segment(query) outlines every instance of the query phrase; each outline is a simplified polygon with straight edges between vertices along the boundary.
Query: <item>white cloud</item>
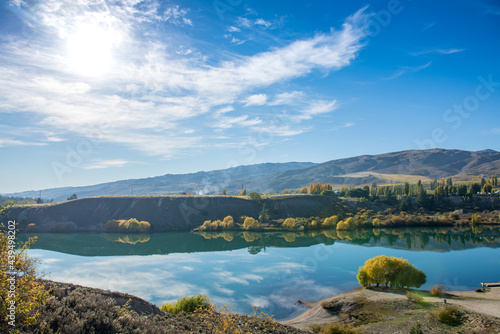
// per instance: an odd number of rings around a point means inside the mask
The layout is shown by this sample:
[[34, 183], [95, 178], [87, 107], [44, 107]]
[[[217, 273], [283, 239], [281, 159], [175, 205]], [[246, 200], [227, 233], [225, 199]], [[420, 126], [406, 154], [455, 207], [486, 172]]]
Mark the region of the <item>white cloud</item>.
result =
[[416, 73], [421, 71], [424, 69], [428, 68], [432, 63], [432, 61], [429, 61], [429, 62], [420, 66], [415, 66], [413, 67], [409, 66], [405, 66], [403, 67], [398, 71], [389, 77], [385, 78], [385, 80], [390, 80], [395, 79], [399, 77], [408, 73]]
[[349, 122], [345, 123], [345, 124], [332, 128], [331, 131], [335, 131], [340, 129], [354, 126], [356, 124]]
[[[193, 52], [176, 53], [180, 48], [169, 48], [170, 41], [163, 41], [149, 24], [166, 21], [182, 25], [191, 25], [191, 21], [185, 21], [188, 11], [174, 5], [161, 12], [157, 2], [142, 3], [138, 7], [135, 0], [104, 6], [91, 6], [86, 3], [67, 0], [54, 0], [50, 2], [42, 2], [35, 13], [38, 24], [43, 28], [36, 39], [12, 39], [2, 45], [0, 76], [0, 112], [22, 113], [35, 120], [32, 125], [54, 132], [57, 136], [47, 137], [47, 141], [55, 141], [68, 134], [83, 136], [93, 134], [102, 142], [117, 143], [153, 155], [171, 157], [190, 148], [209, 145], [202, 136], [202, 130], [199, 136], [192, 136], [192, 120], [213, 113], [216, 117], [228, 112], [251, 92], [311, 74], [314, 70], [331, 71], [348, 66], [362, 47], [368, 21], [364, 8], [346, 19], [342, 29], [318, 34], [313, 37], [295, 41], [287, 45], [252, 55], [233, 57], [232, 60], [208, 63], [203, 55]], [[79, 76], [69, 70], [66, 59], [68, 39], [81, 22], [120, 32], [121, 45], [113, 49], [113, 61], [103, 78]], [[224, 119], [229, 126], [243, 126], [252, 131], [264, 131], [255, 125], [269, 122], [272, 115], [249, 119], [246, 115]], [[294, 129], [288, 124], [269, 126], [266, 131], [271, 131], [278, 136], [289, 136], [301, 133], [308, 129]], [[278, 94], [270, 105], [290, 105], [295, 98], [301, 98], [301, 92]], [[268, 97], [264, 94], [256, 94], [246, 98], [247, 105], [266, 105]], [[0, 145], [31, 145], [33, 140], [21, 141], [2, 139]], [[301, 113], [306, 119], [322, 113], [311, 110]], [[52, 32], [43, 38], [43, 30]]]
[[222, 116], [218, 118], [218, 123], [214, 124], [214, 128], [227, 129], [231, 128], [235, 126], [240, 127], [245, 127], [254, 126], [259, 124], [263, 121], [258, 118], [249, 119], [247, 115], [241, 115], [243, 116], [235, 117], [230, 117]]
[[304, 128], [300, 129], [294, 129], [289, 126], [291, 125], [266, 125], [268, 126], [257, 127], [253, 127], [254, 131], [263, 133], [267, 133], [270, 135], [272, 135], [280, 137], [288, 137], [297, 135], [305, 132], [307, 129]]
[[245, 106], [249, 106], [256, 105], [260, 106], [266, 104], [267, 99], [267, 95], [265, 94], [255, 94], [257, 95], [252, 95], [247, 98], [244, 102], [246, 102]]
[[290, 92], [287, 92], [276, 95], [274, 100], [268, 104], [272, 106], [279, 105], [288, 105], [292, 104], [299, 98], [304, 96], [306, 95], [302, 92], [298, 91], [294, 91]]
[[18, 140], [6, 138], [0, 138], [0, 147], [19, 146], [42, 146], [47, 144], [45, 143], [29, 142]]
[[126, 165], [131, 163], [130, 161], [122, 160], [114, 159], [116, 160], [107, 160], [98, 162], [84, 167], [86, 169], [101, 169], [113, 167], [122, 167]]
[[322, 114], [328, 113], [338, 108], [337, 100], [328, 101], [322, 100], [317, 101], [313, 101], [307, 108], [302, 111], [300, 115], [294, 117], [294, 120], [298, 121], [311, 119], [314, 116]]
[[491, 133], [496, 134], [500, 134], [500, 128], [494, 128], [490, 130]]
[[427, 49], [422, 51], [409, 53], [412, 54], [410, 55], [417, 56], [429, 54], [435, 54], [444, 55], [458, 53], [465, 51], [465, 49], [459, 48], [443, 49], [439, 48], [436, 48], [432, 49]]
[[230, 26], [227, 30], [227, 31], [232, 32], [241, 32], [241, 29], [237, 27], [233, 26]]

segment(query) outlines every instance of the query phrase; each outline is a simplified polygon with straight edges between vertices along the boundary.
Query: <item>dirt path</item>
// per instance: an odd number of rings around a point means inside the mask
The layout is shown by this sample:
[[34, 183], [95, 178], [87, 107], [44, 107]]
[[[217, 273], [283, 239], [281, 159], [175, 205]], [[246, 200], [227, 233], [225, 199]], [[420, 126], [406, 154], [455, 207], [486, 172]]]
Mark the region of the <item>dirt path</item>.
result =
[[[310, 325], [315, 324], [323, 325], [340, 320], [338, 314], [333, 314], [327, 311], [323, 306], [333, 301], [341, 303], [356, 303], [360, 300], [377, 301], [385, 302], [392, 301], [407, 301], [406, 292], [393, 290], [376, 290], [359, 288], [352, 291], [334, 296], [317, 302], [308, 302], [302, 301], [301, 303], [309, 308], [309, 309], [299, 316], [293, 319], [283, 322], [283, 324], [302, 329], [309, 328]], [[500, 287], [498, 288], [491, 288], [488, 292], [480, 293], [469, 291], [451, 291], [447, 293], [451, 296], [446, 298], [447, 304], [453, 304], [461, 306], [470, 311], [500, 318]], [[425, 300], [434, 303], [443, 303], [443, 299], [436, 297], [426, 297]]]
[[[468, 291], [451, 291], [447, 293], [453, 297], [446, 299], [447, 304], [455, 305], [459, 305], [471, 311], [488, 315], [500, 318], [500, 287], [495, 287], [486, 292], [480, 293]], [[442, 298], [432, 297], [428, 297], [424, 299], [429, 302], [442, 303], [444, 302]]]

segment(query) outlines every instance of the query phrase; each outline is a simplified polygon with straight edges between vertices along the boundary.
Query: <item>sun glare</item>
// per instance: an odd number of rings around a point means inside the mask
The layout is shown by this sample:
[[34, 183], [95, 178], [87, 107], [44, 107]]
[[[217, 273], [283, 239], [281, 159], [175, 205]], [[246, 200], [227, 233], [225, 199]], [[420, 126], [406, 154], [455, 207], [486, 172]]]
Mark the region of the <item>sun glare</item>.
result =
[[98, 76], [103, 74], [112, 66], [113, 62], [112, 47], [118, 42], [117, 35], [110, 30], [107, 30], [98, 26], [88, 25], [82, 25], [69, 37], [68, 44], [68, 60], [71, 70], [81, 75], [92, 76]]

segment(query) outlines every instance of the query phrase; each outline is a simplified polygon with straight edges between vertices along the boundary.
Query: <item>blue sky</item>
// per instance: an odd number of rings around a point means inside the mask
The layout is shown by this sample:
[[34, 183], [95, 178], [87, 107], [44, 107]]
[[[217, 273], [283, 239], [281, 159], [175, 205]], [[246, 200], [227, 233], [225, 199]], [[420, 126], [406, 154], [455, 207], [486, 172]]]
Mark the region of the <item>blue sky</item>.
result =
[[374, 4], [361, 1], [262, 1], [231, 0], [195, 1], [11, 0], [0, 3], [0, 193], [67, 186], [86, 185], [114, 180], [210, 170], [266, 162], [308, 161], [319, 162], [356, 155], [435, 147], [471, 150], [491, 149], [500, 150], [500, 61], [500, 5], [494, 1], [379, 1]]

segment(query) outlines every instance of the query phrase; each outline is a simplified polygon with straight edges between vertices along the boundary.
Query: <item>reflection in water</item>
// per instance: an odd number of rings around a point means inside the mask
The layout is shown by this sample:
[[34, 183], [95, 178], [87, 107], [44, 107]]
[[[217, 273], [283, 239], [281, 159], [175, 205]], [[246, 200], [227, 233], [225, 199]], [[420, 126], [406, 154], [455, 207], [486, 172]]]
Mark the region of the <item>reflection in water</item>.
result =
[[[360, 265], [373, 256], [380, 255], [403, 257], [427, 274], [428, 282], [422, 288], [429, 289], [435, 284], [444, 284], [452, 290], [476, 289], [481, 281], [495, 281], [499, 279], [500, 233], [498, 227], [471, 228], [442, 228], [375, 229], [352, 231], [323, 230], [305, 233], [286, 231], [267, 233], [244, 232], [168, 233], [146, 235], [100, 234], [41, 234], [29, 254], [41, 259], [40, 270], [49, 273], [49, 279], [134, 294], [158, 305], [175, 300], [186, 295], [206, 294], [220, 305], [227, 304], [239, 313], [252, 313], [252, 306], [258, 306], [260, 310], [281, 319], [301, 313], [304, 309], [296, 304], [297, 300], [319, 300], [357, 287], [356, 273]], [[30, 235], [19, 234], [19, 243]]]
[[[90, 256], [115, 255], [144, 255], [178, 253], [206, 252], [247, 248], [252, 246], [265, 247], [304, 247], [318, 244], [331, 245], [336, 242], [340, 242], [366, 246], [379, 246], [391, 248], [414, 250], [447, 251], [485, 247], [495, 248], [500, 247], [500, 227], [485, 226], [469, 227], [384, 228], [351, 230], [325, 230], [305, 232], [282, 231], [270, 232], [231, 231], [217, 232], [201, 232], [197, 234], [184, 232], [172, 233], [161, 233], [148, 235], [142, 234], [115, 234], [111, 233], [93, 234], [38, 234], [38, 240], [32, 247], [36, 249], [46, 249], [71, 254]], [[19, 234], [19, 242], [23, 241], [34, 234]]]
[[145, 243], [149, 241], [150, 239], [150, 235], [140, 234], [106, 234], [105, 237], [108, 240], [112, 242], [117, 242], [135, 245], [135, 244], [140, 243]]

